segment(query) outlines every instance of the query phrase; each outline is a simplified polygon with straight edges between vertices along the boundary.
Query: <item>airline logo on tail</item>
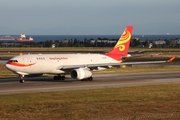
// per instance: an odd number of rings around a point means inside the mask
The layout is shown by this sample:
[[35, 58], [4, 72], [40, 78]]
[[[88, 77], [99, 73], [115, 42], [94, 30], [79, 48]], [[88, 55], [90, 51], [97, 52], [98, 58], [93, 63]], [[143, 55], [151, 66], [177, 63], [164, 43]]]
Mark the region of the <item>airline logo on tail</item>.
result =
[[124, 45], [131, 39], [131, 33], [127, 30], [125, 30], [119, 40], [114, 48], [118, 48], [120, 50], [118, 51], [122, 51], [121, 52], [125, 50], [126, 47], [129, 47]]
[[111, 57], [116, 60], [121, 61], [122, 56], [123, 57], [127, 57], [130, 43], [131, 38], [132, 34], [133, 26], [127, 26], [123, 33], [119, 39], [117, 43], [113, 49], [108, 53], [106, 55], [110, 57]]

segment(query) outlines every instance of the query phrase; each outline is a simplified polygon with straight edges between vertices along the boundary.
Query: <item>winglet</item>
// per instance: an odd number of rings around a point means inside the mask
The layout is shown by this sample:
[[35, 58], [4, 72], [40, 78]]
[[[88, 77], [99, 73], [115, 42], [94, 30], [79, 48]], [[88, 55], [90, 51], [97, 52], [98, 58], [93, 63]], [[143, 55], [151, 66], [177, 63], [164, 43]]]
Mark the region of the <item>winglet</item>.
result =
[[174, 56], [167, 61], [167, 62], [171, 62], [175, 60], [174, 59], [177, 57], [175, 56]]

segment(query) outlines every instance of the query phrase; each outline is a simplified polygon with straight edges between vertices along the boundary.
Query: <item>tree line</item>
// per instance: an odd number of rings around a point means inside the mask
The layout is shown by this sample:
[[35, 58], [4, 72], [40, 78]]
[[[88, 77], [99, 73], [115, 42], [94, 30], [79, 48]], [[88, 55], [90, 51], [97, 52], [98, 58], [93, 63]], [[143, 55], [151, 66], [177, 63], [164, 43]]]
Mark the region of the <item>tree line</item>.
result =
[[[58, 47], [111, 47], [115, 46], [115, 45], [118, 40], [118, 39], [99, 38], [97, 40], [91, 39], [86, 39], [86, 38], [83, 40], [74, 39], [66, 40], [48, 40], [37, 42], [25, 42], [21, 43], [15, 42], [9, 42], [3, 43], [5, 42], [0, 42], [0, 46], [3, 47], [53, 47], [51, 46]], [[130, 47], [149, 47], [151, 44], [154, 48], [171, 47], [180, 47], [180, 39], [178, 38], [173, 39], [169, 40], [163, 40], [163, 41], [159, 39], [160, 43], [159, 41], [160, 45], [154, 42], [158, 40], [141, 40], [136, 38], [132, 38], [130, 42]]]

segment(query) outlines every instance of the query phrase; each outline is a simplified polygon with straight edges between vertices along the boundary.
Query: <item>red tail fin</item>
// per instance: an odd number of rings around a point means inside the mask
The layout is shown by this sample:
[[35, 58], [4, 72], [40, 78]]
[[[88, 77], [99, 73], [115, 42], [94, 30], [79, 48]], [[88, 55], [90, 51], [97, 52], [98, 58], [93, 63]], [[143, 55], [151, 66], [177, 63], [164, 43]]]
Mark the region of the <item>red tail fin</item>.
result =
[[120, 61], [122, 57], [126, 57], [128, 54], [129, 46], [132, 34], [133, 28], [133, 26], [127, 26], [123, 33], [119, 39], [117, 43], [112, 50], [108, 53], [106, 55], [111, 57], [116, 60]]

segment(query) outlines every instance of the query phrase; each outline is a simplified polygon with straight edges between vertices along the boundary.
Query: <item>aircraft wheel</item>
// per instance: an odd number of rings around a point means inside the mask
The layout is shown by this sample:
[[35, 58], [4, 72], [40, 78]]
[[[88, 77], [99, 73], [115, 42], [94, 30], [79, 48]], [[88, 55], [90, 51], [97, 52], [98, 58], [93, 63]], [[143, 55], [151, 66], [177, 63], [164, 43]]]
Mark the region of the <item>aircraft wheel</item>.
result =
[[93, 77], [91, 77], [90, 76], [89, 81], [92, 81], [93, 79]]
[[54, 76], [54, 80], [58, 80], [58, 76]]
[[91, 77], [86, 80], [92, 81], [93, 79], [93, 77]]
[[58, 80], [62, 80], [62, 78], [59, 74], [57, 77]]
[[22, 79], [18, 82], [22, 83], [26, 82]]
[[62, 76], [61, 79], [64, 80], [65, 80], [65, 76]]
[[20, 81], [20, 83], [24, 83], [26, 81], [22, 78], [24, 78], [24, 75], [19, 75], [20, 77], [19, 83]]

